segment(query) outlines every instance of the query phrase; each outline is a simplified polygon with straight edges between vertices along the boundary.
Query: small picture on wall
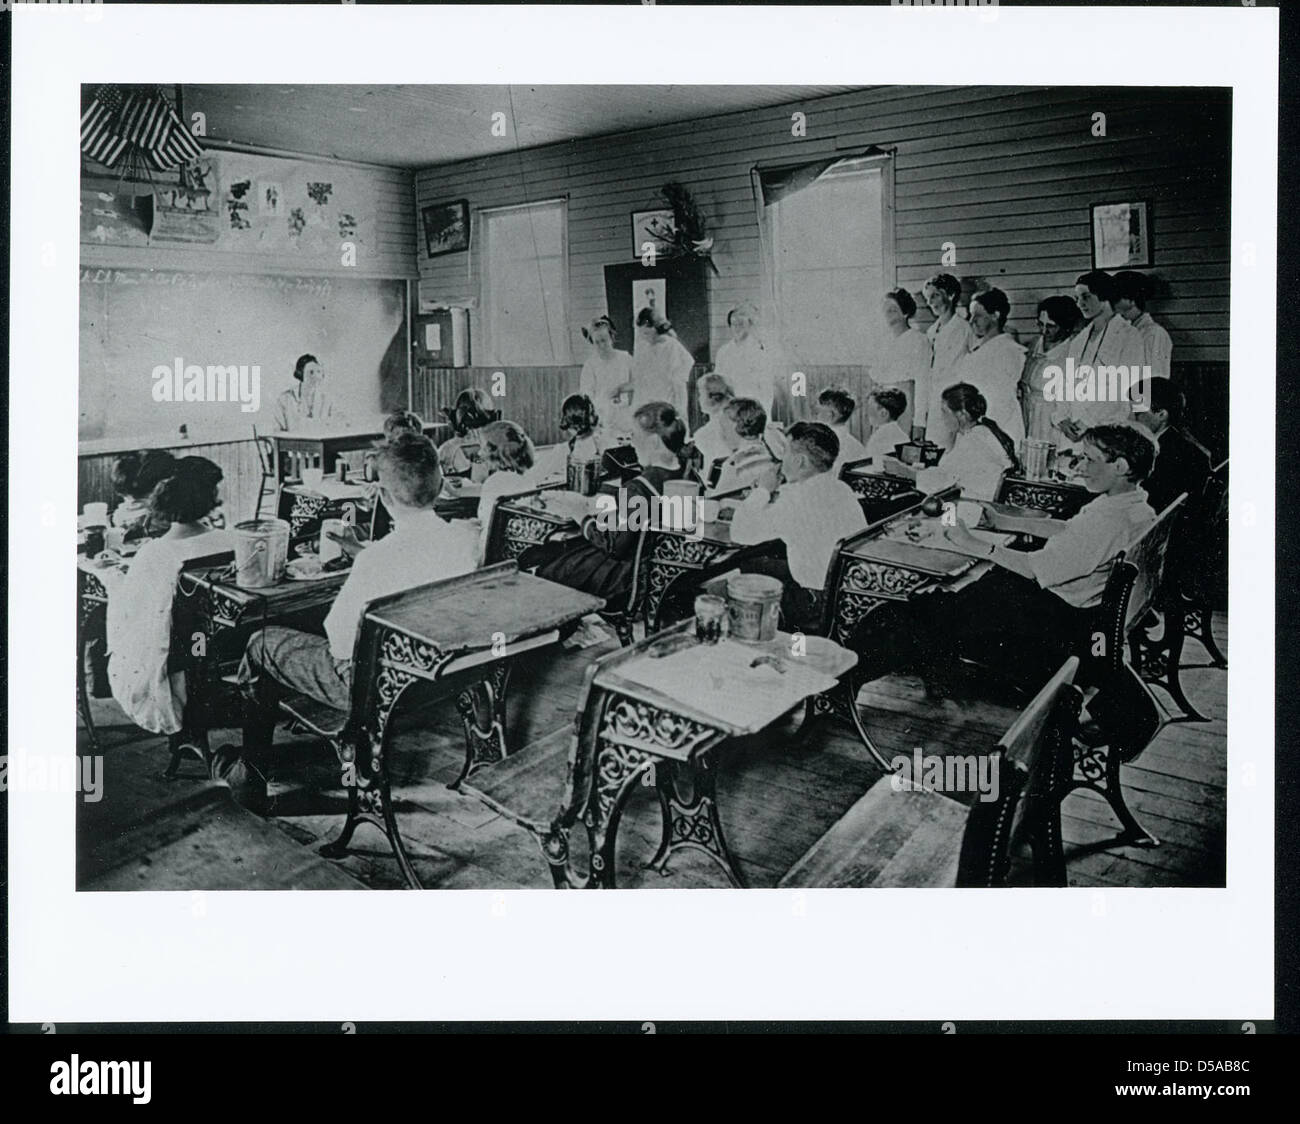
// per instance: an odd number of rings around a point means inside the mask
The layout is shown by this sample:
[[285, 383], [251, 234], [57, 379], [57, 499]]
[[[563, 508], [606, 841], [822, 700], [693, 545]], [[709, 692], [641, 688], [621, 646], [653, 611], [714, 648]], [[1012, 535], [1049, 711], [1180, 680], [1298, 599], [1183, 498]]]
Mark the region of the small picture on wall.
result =
[[666, 293], [666, 279], [634, 279], [632, 283], [632, 300], [633, 324], [642, 309], [649, 307], [660, 319], [670, 319], [667, 308]]
[[257, 193], [258, 213], [263, 216], [277, 216], [281, 214], [281, 206], [283, 195], [282, 185], [276, 182], [266, 181], [259, 181]]
[[1094, 269], [1144, 268], [1154, 265], [1151, 226], [1151, 205], [1149, 201], [1093, 204], [1091, 208], [1092, 255]]
[[428, 258], [467, 250], [469, 245], [470, 223], [467, 199], [426, 206], [421, 212]]
[[667, 254], [672, 248], [675, 226], [673, 211], [669, 209], [632, 212], [633, 257], [642, 258], [647, 244], [652, 246], [656, 255]]

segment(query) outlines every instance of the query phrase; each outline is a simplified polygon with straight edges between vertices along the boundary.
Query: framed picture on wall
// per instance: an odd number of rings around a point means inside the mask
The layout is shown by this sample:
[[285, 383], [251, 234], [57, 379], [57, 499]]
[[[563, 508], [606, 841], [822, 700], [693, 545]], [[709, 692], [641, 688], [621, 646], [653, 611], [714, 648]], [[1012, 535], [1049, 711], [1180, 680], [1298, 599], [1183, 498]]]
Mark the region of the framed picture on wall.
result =
[[421, 213], [428, 259], [448, 254], [468, 250], [470, 233], [470, 220], [467, 200], [462, 199], [428, 206], [422, 209]]
[[668, 254], [671, 249], [675, 226], [673, 211], [669, 209], [652, 210], [632, 212], [633, 257], [640, 259], [647, 243], [652, 245], [656, 255]]
[[1154, 265], [1152, 237], [1152, 208], [1149, 200], [1132, 202], [1091, 204], [1092, 265], [1094, 269], [1144, 268]]

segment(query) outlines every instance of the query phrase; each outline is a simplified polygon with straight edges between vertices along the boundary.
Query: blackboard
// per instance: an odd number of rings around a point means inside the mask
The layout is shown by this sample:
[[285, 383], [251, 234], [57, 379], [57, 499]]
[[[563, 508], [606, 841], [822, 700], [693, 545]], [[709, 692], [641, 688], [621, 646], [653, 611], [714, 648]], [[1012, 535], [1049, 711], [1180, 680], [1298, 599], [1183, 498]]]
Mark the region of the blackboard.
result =
[[[293, 385], [292, 371], [298, 355], [309, 352], [321, 359], [332, 398], [350, 419], [371, 418], [406, 399], [406, 282], [399, 280], [341, 277], [308, 277], [87, 267], [80, 274], [80, 438], [86, 439], [175, 435], [183, 423], [195, 439], [257, 428], [270, 431], [276, 395]], [[178, 358], [185, 364], [260, 367], [260, 411], [244, 412], [238, 402], [156, 402], [152, 396], [155, 367], [173, 365]]]

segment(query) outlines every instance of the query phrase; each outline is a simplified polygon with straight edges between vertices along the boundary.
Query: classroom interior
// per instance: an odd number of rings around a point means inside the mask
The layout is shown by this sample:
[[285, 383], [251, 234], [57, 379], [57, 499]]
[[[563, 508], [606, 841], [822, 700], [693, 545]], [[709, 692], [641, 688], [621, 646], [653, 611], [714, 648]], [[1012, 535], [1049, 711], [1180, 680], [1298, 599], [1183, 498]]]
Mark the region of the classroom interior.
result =
[[[640, 696], [634, 731], [622, 667], [661, 637], [693, 636], [691, 598], [725, 590], [736, 544], [681, 525], [646, 544], [644, 585], [616, 615], [581, 605], [544, 619], [547, 595], [517, 560], [570, 515], [558, 502], [515, 497], [493, 511], [481, 591], [394, 603], [387, 633], [376, 608], [369, 692], [339, 726], [301, 709], [277, 729], [269, 815], [244, 807], [200, 752], [134, 723], [106, 686], [102, 614], [112, 588], [84, 554], [78, 561], [77, 754], [101, 760], [102, 794], [77, 800], [78, 890], [660, 888], [978, 884], [981, 858], [1001, 885], [1217, 887], [1226, 879], [1227, 551], [1226, 510], [1232, 93], [1208, 88], [713, 86], [184, 86], [150, 87], [202, 152], [180, 168], [159, 168], [137, 150], [82, 156], [78, 504], [83, 514], [122, 502], [114, 471], [124, 455], [160, 450], [220, 467], [225, 526], [276, 515], [320, 537], [322, 506], [299, 502], [309, 484], [369, 482], [366, 460], [394, 410], [416, 413], [435, 443], [451, 435], [458, 397], [477, 388], [543, 452], [564, 447], [563, 404], [581, 389], [592, 324], [607, 316], [617, 347], [631, 350], [645, 303], [659, 307], [690, 356], [681, 413], [692, 434], [705, 422], [698, 389], [732, 336], [732, 311], [752, 307], [798, 377], [777, 382], [767, 421], [783, 430], [816, 419], [821, 391], [843, 388], [858, 405], [844, 427], [865, 446], [887, 293], [912, 293], [917, 330], [933, 324], [924, 287], [939, 272], [959, 280], [963, 318], [973, 295], [999, 289], [1010, 303], [1003, 330], [1027, 347], [1039, 338], [1040, 303], [1104, 264], [1102, 209], [1124, 203], [1142, 242], [1125, 265], [1151, 280], [1146, 310], [1168, 333], [1184, 428], [1207, 452], [1215, 510], [1183, 533], [1203, 544], [1193, 585], [1177, 589], [1135, 544], [1133, 590], [1124, 592], [1106, 655], [1158, 705], [1159, 726], [1134, 745], [1098, 742], [1047, 667], [1035, 693], [968, 665], [939, 683], [905, 670], [862, 683], [838, 665], [815, 668], [832, 686], [791, 694], [760, 723], [669, 692]], [[281, 619], [318, 631], [339, 583], [302, 583], [278, 600], [217, 590], [216, 578], [187, 590], [224, 632], [204, 673], [226, 688], [247, 630]], [[881, 580], [881, 558], [852, 541], [827, 568], [822, 644], [840, 653], [863, 611], [854, 574]], [[919, 754], [942, 761], [997, 756], [1012, 803], [942, 784], [899, 792], [890, 764]], [[1066, 483], [1023, 473], [1000, 482], [1009, 534], [1033, 540], [1032, 510], [1063, 522], [1080, 509]], [[435, 639], [480, 595], [517, 650], [445, 665]], [[920, 514], [923, 494], [873, 465], [843, 472], [873, 530]], [[335, 413], [327, 426], [287, 428], [278, 421], [303, 356], [321, 365]], [[895, 564], [870, 604], [943, 596], [944, 576]], [[240, 721], [219, 714], [207, 727], [207, 748], [240, 743]], [[425, 621], [425, 654], [394, 656], [397, 618], [412, 645]], [[140, 90], [86, 87], [83, 112]], [[1018, 825], [1007, 841], [990, 822], [1006, 806]], [[475, 504], [447, 501], [448, 520], [473, 516]]]

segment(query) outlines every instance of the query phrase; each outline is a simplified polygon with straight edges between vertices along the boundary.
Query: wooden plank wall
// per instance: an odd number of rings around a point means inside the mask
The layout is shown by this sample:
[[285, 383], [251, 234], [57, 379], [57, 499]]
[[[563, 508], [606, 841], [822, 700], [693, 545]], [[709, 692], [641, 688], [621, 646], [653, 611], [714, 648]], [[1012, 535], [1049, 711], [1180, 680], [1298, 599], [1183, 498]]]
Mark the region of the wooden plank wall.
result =
[[[1172, 334], [1176, 361], [1228, 360], [1230, 91], [1187, 88], [1098, 89], [1007, 87], [884, 87], [423, 169], [415, 177], [416, 206], [466, 196], [473, 207], [493, 207], [567, 195], [570, 280], [568, 311], [573, 358], [586, 355], [577, 326], [604, 311], [603, 266], [632, 259], [630, 212], [651, 207], [662, 184], [677, 179], [691, 190], [717, 238], [711, 312], [713, 351], [726, 339], [725, 313], [739, 301], [761, 296], [760, 247], [749, 172], [758, 161], [807, 161], [869, 143], [895, 149], [897, 282], [914, 291], [939, 267], [942, 242], [955, 242], [958, 264], [948, 271], [999, 285], [1012, 301], [1011, 327], [1031, 338], [1039, 298], [1071, 290], [1074, 277], [1090, 268], [1089, 203], [1144, 198], [1153, 202], [1156, 275], [1164, 291], [1149, 307]], [[429, 292], [474, 298], [465, 253], [429, 260], [421, 252], [418, 270]], [[807, 113], [807, 137], [791, 137], [791, 112]], [[1093, 113], [1105, 113], [1105, 137], [1093, 137]]]
[[[220, 466], [224, 474], [223, 487], [225, 513], [228, 526], [244, 519], [252, 519], [261, 482], [261, 470], [255, 442], [249, 440], [200, 445], [193, 443], [171, 447], [167, 450], [177, 457], [192, 456], [206, 457]], [[90, 502], [108, 502], [111, 509], [121, 497], [115, 495], [112, 483], [112, 469], [118, 453], [79, 456], [78, 463], [78, 494], [79, 508]]]

